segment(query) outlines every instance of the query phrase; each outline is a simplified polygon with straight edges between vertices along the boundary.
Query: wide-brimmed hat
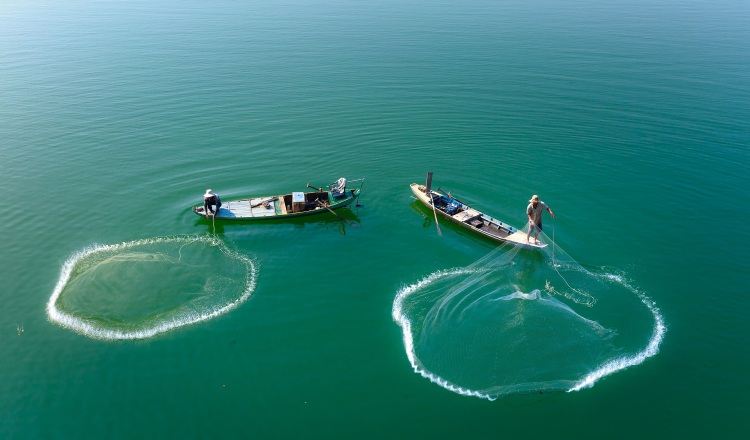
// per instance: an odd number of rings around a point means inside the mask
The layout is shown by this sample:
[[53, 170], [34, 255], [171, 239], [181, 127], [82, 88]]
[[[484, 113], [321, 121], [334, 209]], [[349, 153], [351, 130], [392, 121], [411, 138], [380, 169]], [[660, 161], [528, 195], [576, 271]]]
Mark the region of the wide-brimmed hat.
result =
[[207, 189], [205, 195], [204, 193], [204, 198], [213, 197], [215, 195], [211, 189]]
[[537, 202], [539, 202], [539, 196], [537, 195], [533, 195], [529, 201], [529, 202], [533, 202], [532, 203], [536, 201]]

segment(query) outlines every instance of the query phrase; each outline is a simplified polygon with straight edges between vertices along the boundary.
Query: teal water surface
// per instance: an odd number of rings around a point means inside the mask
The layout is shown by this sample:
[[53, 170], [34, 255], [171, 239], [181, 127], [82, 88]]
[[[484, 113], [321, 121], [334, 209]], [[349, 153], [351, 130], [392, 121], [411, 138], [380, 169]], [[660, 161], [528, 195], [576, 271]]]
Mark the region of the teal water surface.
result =
[[[263, 2], [31, 0], [0, 3], [0, 185], [6, 196], [0, 324], [0, 435], [4, 438], [633, 438], [745, 438], [750, 432], [744, 416], [750, 407], [747, 274], [750, 139], [750, 6], [746, 2], [610, 1], [307, 1]], [[616, 303], [598, 291], [604, 309], [590, 309], [556, 296], [555, 311], [568, 307], [626, 341], [629, 355], [647, 348], [657, 314], [666, 328], [655, 354], [579, 390], [501, 395], [495, 401], [451, 391], [414, 370], [402, 328], [392, 314], [399, 294], [434, 273], [469, 266], [493, 250], [494, 244], [442, 222], [440, 237], [431, 214], [412, 199], [408, 184], [423, 181], [427, 171], [434, 171], [436, 184], [517, 227], [524, 226], [527, 200], [536, 193], [555, 210], [556, 220], [545, 217], [545, 231], [575, 262], [598, 274], [617, 275], [654, 304], [654, 315], [635, 296]], [[330, 215], [273, 223], [211, 224], [189, 212], [209, 187], [226, 199], [304, 190], [307, 183], [322, 186], [342, 176], [365, 179], [360, 205], [339, 213], [358, 228]], [[549, 319], [552, 331], [574, 347], [551, 358], [528, 357], [552, 378], [574, 361], [596, 370], [602, 352], [579, 356], [582, 341], [605, 345], [610, 333], [583, 338], [538, 303], [530, 303], [526, 316], [514, 309], [503, 316]], [[60, 307], [102, 327], [134, 330], [165, 329], [134, 340], [112, 339], [53, 322], [47, 304], [58, 291]], [[461, 353], [441, 352], [441, 341], [423, 340], [435, 365], [452, 374]], [[499, 337], [491, 345], [453, 344], [476, 349], [464, 359], [497, 359], [507, 347]], [[454, 375], [470, 383], [497, 385], [475, 365]], [[540, 258], [520, 252], [516, 268]], [[517, 324], [512, 331], [539, 337], [531, 328]], [[441, 294], [426, 292], [427, 304]]]

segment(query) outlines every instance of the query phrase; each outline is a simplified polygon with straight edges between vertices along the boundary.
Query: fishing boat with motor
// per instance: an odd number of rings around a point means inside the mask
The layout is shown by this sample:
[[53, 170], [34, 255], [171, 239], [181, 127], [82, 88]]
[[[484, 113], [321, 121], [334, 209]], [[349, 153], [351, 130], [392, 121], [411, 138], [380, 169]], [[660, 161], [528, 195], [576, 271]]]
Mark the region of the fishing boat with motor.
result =
[[[348, 180], [342, 177], [325, 188], [311, 186], [308, 182], [307, 187], [315, 190], [306, 192], [293, 192], [279, 195], [223, 201], [213, 217], [210, 212], [207, 217], [212, 217], [216, 220], [265, 220], [284, 219], [330, 212], [336, 215], [334, 210], [345, 207], [357, 200], [360, 195], [364, 179]], [[200, 216], [206, 216], [203, 204], [192, 208], [193, 212]], [[356, 188], [346, 188], [353, 183], [360, 183]]]
[[438, 214], [452, 222], [495, 241], [529, 249], [542, 249], [548, 246], [542, 242], [536, 243], [527, 241], [527, 236], [525, 232], [487, 214], [479, 211], [460, 201], [450, 193], [446, 193], [438, 188], [437, 190], [431, 188], [432, 178], [431, 171], [427, 177], [426, 186], [413, 182], [410, 186], [414, 196], [434, 213], [436, 222]]

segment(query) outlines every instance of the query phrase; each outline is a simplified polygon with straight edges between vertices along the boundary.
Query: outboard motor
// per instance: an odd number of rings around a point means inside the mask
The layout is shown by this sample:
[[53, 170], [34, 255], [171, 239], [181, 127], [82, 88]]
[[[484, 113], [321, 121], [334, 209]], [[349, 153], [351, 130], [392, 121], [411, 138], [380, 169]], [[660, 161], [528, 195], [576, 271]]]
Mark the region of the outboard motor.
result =
[[347, 180], [343, 177], [339, 179], [335, 183], [331, 185], [331, 192], [334, 198], [337, 198], [345, 196], [346, 186]]

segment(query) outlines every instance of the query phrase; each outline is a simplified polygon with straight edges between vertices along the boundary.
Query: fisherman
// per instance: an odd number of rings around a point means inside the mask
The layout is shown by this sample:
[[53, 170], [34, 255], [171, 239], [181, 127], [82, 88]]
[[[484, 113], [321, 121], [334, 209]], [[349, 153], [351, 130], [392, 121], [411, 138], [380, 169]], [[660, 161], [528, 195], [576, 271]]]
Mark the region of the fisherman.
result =
[[[204, 195], [204, 204], [203, 208], [208, 220], [209, 214], [215, 217], [215, 214], [218, 213], [222, 203], [218, 194], [214, 193], [211, 189], [207, 189]], [[212, 209], [215, 204], [215, 211]]]
[[542, 211], [548, 211], [553, 220], [555, 216], [551, 210], [544, 202], [540, 201], [538, 195], [533, 195], [528, 206], [526, 211], [529, 219], [529, 226], [527, 234], [527, 244], [530, 244], [529, 240], [532, 230], [534, 230], [534, 234], [535, 244], [539, 244], [538, 237], [539, 231], [542, 231]]

